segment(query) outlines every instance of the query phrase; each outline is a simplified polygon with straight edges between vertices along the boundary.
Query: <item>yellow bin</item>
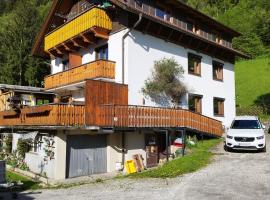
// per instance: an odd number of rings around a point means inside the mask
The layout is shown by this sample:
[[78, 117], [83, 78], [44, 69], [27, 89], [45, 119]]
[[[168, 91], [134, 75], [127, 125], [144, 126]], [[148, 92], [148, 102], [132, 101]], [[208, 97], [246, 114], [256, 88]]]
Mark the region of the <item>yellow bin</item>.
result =
[[130, 174], [138, 172], [136, 170], [136, 166], [134, 161], [132, 160], [128, 160], [125, 162], [125, 166], [127, 174]]

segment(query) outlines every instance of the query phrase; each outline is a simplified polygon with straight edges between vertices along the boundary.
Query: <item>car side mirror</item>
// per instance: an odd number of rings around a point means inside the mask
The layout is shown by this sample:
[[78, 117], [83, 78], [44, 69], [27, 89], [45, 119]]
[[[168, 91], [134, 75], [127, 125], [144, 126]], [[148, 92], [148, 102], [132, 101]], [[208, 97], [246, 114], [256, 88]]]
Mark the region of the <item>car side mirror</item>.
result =
[[262, 124], [262, 128], [265, 129], [266, 129], [266, 126]]

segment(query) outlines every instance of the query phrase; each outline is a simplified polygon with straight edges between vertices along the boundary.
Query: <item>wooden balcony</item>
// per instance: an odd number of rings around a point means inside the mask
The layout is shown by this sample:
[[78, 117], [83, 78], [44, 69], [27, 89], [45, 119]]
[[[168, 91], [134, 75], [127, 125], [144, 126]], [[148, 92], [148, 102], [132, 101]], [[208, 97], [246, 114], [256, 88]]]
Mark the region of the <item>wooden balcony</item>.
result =
[[[104, 128], [186, 128], [197, 131], [220, 137], [223, 133], [222, 124], [220, 121], [189, 111], [190, 110], [164, 108], [123, 105], [100, 105], [98, 109], [92, 115], [97, 114], [96, 121], [91, 126], [97, 126]], [[6, 111], [0, 112], [0, 126], [76, 126], [81, 126], [83, 127], [88, 126], [86, 117], [84, 105], [51, 104], [39, 106], [23, 108], [20, 113], [13, 111]]]
[[141, 128], [175, 128], [184, 127], [205, 133], [211, 134], [217, 136], [222, 136], [223, 131], [221, 122], [217, 120], [195, 113], [188, 110], [181, 109], [161, 108], [154, 107], [134, 106], [126, 105], [128, 106], [114, 105], [104, 105], [99, 107], [99, 120], [97, 120], [98, 125], [102, 127], [106, 127]]
[[85, 105], [78, 105], [56, 104], [49, 104], [47, 105], [29, 107], [22, 108], [20, 113], [13, 111], [6, 111], [0, 112], [0, 126], [74, 126], [85, 125]]
[[108, 38], [108, 34], [112, 29], [112, 22], [105, 10], [96, 7], [92, 7], [92, 8], [70, 21], [64, 24], [45, 36], [45, 45], [44, 49], [48, 52], [53, 49], [58, 47], [59, 45], [63, 45], [67, 48], [65, 44], [71, 41], [75, 44], [78, 43], [74, 40], [81, 38], [86, 42], [92, 42], [87, 39], [86, 33], [91, 32], [95, 37], [102, 38]]
[[103, 78], [114, 79], [115, 77], [115, 62], [111, 61], [103, 60], [100, 60], [89, 63], [73, 68], [69, 69], [69, 70], [50, 75], [45, 78], [45, 88], [46, 90], [58, 87], [75, 83], [83, 81], [86, 79], [95, 78]]

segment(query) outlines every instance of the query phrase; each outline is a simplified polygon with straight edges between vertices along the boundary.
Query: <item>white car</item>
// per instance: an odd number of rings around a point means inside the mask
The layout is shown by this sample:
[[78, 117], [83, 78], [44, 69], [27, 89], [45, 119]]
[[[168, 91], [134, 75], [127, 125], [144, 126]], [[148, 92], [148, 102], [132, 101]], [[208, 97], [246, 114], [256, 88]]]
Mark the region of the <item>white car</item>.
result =
[[254, 116], [238, 116], [240, 117], [236, 117], [232, 123], [231, 127], [227, 130], [225, 146], [225, 150], [237, 149], [250, 150], [257, 150], [261, 151], [266, 152], [266, 150], [265, 131], [264, 133], [265, 126], [261, 124], [258, 118]]

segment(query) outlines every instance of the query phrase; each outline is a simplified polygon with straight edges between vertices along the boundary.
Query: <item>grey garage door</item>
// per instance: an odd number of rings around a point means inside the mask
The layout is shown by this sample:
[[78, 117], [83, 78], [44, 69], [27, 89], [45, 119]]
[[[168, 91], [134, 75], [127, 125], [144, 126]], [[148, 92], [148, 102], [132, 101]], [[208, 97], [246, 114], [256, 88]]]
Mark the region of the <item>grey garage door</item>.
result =
[[107, 172], [107, 153], [106, 148], [107, 144], [106, 139], [106, 135], [68, 135], [67, 138], [67, 178], [69, 178], [94, 174], [103, 173]]

